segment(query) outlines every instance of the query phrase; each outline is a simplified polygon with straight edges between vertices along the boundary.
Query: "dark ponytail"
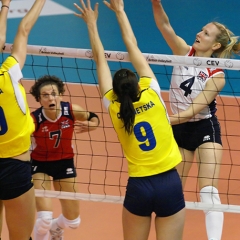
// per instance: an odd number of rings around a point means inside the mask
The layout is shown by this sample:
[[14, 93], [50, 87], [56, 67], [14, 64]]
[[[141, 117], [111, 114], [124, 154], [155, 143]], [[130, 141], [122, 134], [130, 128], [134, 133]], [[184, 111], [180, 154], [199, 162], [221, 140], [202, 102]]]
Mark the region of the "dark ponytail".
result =
[[138, 87], [138, 81], [136, 75], [131, 71], [127, 69], [121, 69], [115, 73], [113, 80], [113, 90], [117, 96], [120, 103], [120, 108], [119, 117], [122, 121], [123, 122], [123, 126], [128, 134], [131, 134], [133, 129], [135, 118], [135, 110], [133, 104], [133, 102], [137, 101], [138, 97], [139, 90]]

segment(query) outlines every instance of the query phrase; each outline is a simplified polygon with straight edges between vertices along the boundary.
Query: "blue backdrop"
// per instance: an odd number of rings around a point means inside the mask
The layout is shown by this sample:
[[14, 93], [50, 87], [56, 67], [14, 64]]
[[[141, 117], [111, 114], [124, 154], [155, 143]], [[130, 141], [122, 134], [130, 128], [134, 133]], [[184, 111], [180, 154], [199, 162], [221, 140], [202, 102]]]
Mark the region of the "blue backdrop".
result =
[[[178, 35], [185, 39], [188, 44], [193, 44], [197, 34], [206, 23], [213, 21], [218, 21], [228, 26], [236, 35], [240, 35], [239, 18], [240, 0], [188, 0], [162, 0], [162, 3], [173, 27]], [[90, 48], [87, 30], [86, 26], [82, 19], [76, 17], [72, 14], [63, 14], [57, 15], [41, 16], [31, 32], [28, 43], [31, 45], [53, 46], [75, 48]], [[125, 0], [125, 9], [128, 16], [142, 52], [149, 53], [172, 54], [157, 28], [153, 18], [152, 9], [150, 0]], [[99, 4], [99, 15], [98, 24], [100, 36], [106, 50], [127, 51], [121, 39], [120, 30], [113, 12], [111, 11], [100, 1]], [[228, 81], [222, 93], [228, 94], [238, 94], [240, 90], [238, 79], [240, 76], [238, 71], [229, 71], [228, 75], [235, 80]], [[12, 43], [20, 20], [22, 18], [10, 18], [8, 22], [7, 43]], [[26, 78], [37, 77], [48, 73], [49, 69], [42, 67], [33, 71], [31, 67], [24, 67], [24, 75]], [[171, 69], [164, 69], [168, 75], [164, 76], [157, 76], [162, 89], [168, 89]], [[67, 8], [72, 11], [76, 11], [72, 0], [53, 0], [57, 3]], [[83, 71], [81, 77], [88, 83], [95, 83], [96, 81], [93, 76], [85, 71]], [[34, 62], [44, 66], [49, 59], [45, 60], [39, 59], [35, 56]], [[69, 81], [77, 81], [74, 76], [64, 77]], [[78, 61], [77, 65], [86, 64], [91, 68], [92, 64], [90, 60], [88, 64]], [[76, 62], [71, 61], [67, 63], [71, 66], [75, 66]], [[113, 71], [120, 66], [113, 63]], [[158, 72], [158, 66], [153, 66], [154, 71]], [[96, 4], [97, 0], [92, 0], [92, 5]], [[56, 62], [60, 62], [59, 58], [51, 61]], [[51, 74], [60, 74], [52, 70]], [[66, 74], [71, 75], [73, 70]], [[33, 61], [28, 59], [27, 63]]]

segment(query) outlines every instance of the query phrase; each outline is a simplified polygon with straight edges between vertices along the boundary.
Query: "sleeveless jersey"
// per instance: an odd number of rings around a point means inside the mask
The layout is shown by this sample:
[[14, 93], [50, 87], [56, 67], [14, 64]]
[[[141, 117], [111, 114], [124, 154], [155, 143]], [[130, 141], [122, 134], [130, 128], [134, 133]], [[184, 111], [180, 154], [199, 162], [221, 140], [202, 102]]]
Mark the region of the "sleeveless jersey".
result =
[[9, 56], [2, 65], [0, 69], [0, 158], [8, 158], [17, 156], [29, 150], [31, 142], [30, 136], [34, 130], [34, 124], [32, 119], [30, 115], [30, 111], [27, 102], [25, 90], [19, 81], [23, 76], [19, 65], [15, 58], [11, 56]]
[[[181, 112], [187, 109], [191, 105], [193, 100], [203, 91], [208, 80], [212, 77], [214, 77], [219, 74], [224, 74], [223, 69], [209, 68], [192, 67], [184, 66], [174, 66], [173, 70], [170, 89], [170, 103], [171, 109], [174, 114]], [[193, 117], [190, 121], [198, 121], [202, 119], [206, 119], [213, 116], [217, 110], [216, 105], [216, 100], [214, 99], [211, 103], [200, 112]], [[190, 56], [194, 56], [195, 49], [191, 47], [190, 52], [186, 55]]]
[[128, 163], [128, 168], [129, 176], [134, 177], [150, 176], [164, 172], [176, 166], [181, 161], [181, 157], [177, 145], [173, 136], [172, 130], [167, 113], [165, 105], [160, 95], [160, 88], [156, 80], [146, 77], [141, 77], [139, 83], [141, 94], [140, 99], [133, 103], [135, 110], [135, 119], [133, 131], [130, 135], [124, 129], [122, 120], [117, 117], [120, 109], [120, 104], [117, 100], [113, 90], [108, 91], [103, 98], [104, 105], [108, 110], [114, 127]]
[[72, 159], [74, 155], [73, 151], [72, 142], [72, 138], [74, 126], [73, 126], [75, 118], [72, 112], [72, 105], [68, 102], [61, 102], [61, 111], [59, 115], [56, 120], [52, 120], [46, 117], [43, 107], [39, 108], [35, 111], [31, 113], [34, 120], [36, 129], [33, 134], [32, 149], [31, 158], [38, 161], [54, 161], [66, 159]]

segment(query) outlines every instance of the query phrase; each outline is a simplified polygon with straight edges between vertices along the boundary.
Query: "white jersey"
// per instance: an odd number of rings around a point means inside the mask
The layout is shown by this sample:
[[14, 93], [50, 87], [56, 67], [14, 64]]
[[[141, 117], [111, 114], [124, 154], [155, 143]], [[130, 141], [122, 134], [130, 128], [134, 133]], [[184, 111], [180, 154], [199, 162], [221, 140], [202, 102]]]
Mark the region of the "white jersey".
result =
[[[203, 68], [183, 66], [174, 66], [171, 80], [170, 93], [170, 103], [171, 109], [174, 114], [181, 112], [187, 109], [191, 105], [193, 100], [203, 91], [207, 82], [210, 78], [219, 74], [224, 74], [223, 69], [209, 68]], [[217, 110], [216, 105], [216, 100], [214, 99], [211, 103], [200, 112], [193, 117], [190, 121], [197, 121], [209, 118], [213, 116]], [[195, 50], [191, 46], [190, 50], [186, 56], [194, 56]]]

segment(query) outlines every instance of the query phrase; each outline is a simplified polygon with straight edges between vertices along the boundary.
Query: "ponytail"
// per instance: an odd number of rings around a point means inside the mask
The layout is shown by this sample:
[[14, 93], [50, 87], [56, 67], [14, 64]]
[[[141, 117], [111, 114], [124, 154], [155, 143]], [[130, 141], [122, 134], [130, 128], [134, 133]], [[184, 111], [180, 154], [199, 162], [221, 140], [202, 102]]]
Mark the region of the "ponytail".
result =
[[220, 32], [217, 36], [216, 38], [216, 42], [219, 42], [221, 45], [221, 47], [214, 52], [213, 55], [214, 57], [223, 58], [230, 58], [234, 56], [234, 54], [239, 55], [240, 53], [240, 46], [239, 37], [234, 35], [227, 27], [222, 24], [217, 22], [213, 22], [214, 25], [218, 28]]
[[117, 71], [113, 79], [113, 90], [117, 96], [120, 103], [120, 108], [119, 117], [122, 121], [126, 132], [130, 135], [132, 133], [135, 119], [135, 111], [133, 103], [134, 102], [138, 100], [138, 95], [139, 91], [138, 86], [138, 81], [136, 75], [131, 71], [127, 69], [122, 69], [118, 71]]

